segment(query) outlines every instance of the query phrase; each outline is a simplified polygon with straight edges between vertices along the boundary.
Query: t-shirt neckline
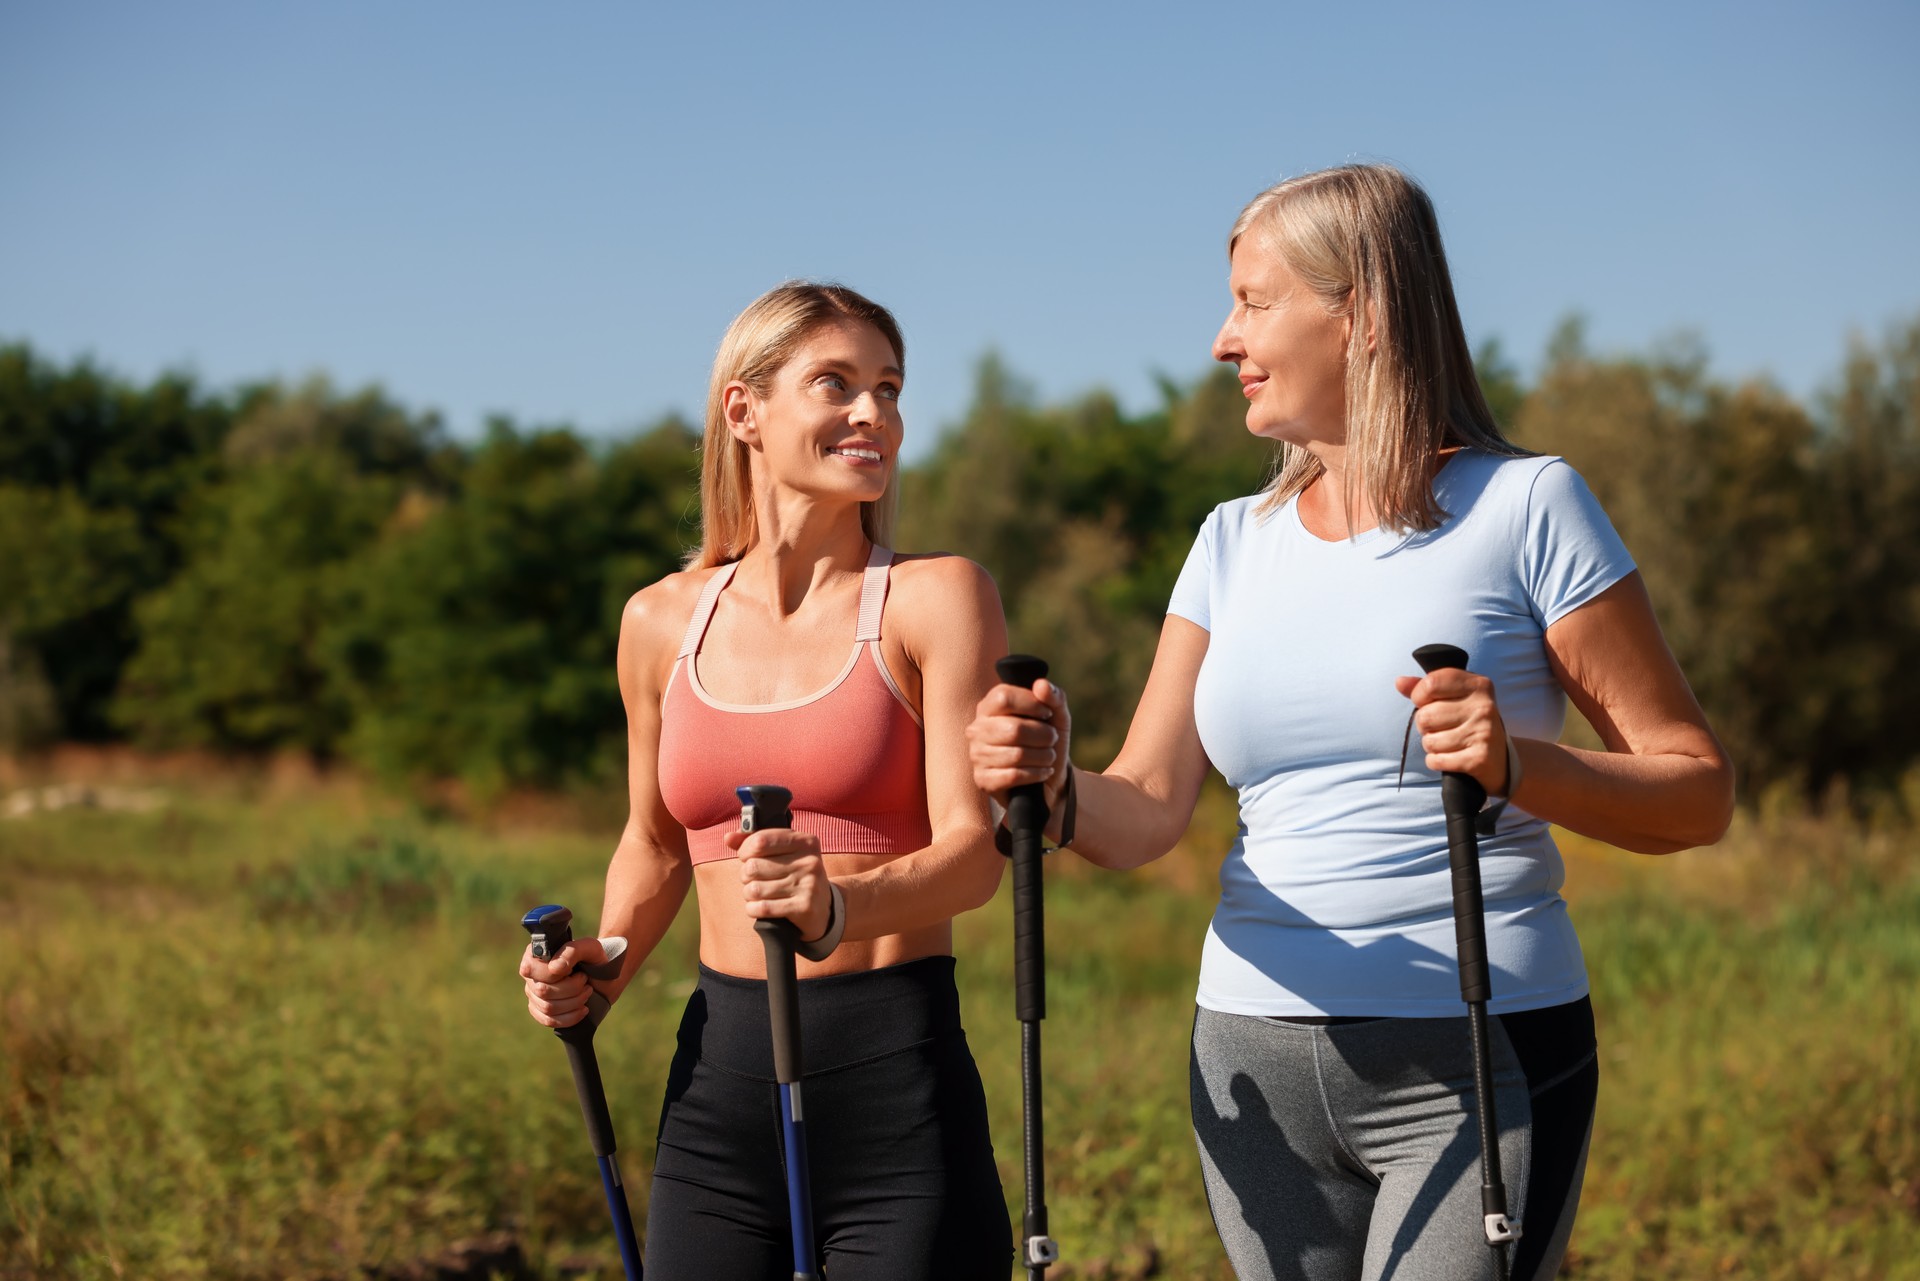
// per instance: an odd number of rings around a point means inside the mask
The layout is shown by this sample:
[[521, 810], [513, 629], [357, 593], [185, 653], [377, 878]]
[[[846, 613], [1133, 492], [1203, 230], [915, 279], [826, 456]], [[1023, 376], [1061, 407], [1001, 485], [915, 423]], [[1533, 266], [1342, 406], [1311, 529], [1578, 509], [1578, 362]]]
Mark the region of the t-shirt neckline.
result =
[[[1381, 523], [1353, 535], [1332, 539], [1324, 539], [1306, 527], [1298, 509], [1300, 495], [1295, 495], [1286, 505], [1285, 512], [1292, 529], [1309, 542], [1322, 548], [1333, 549], [1345, 546], [1355, 548], [1364, 547], [1389, 537], [1401, 541], [1412, 533], [1396, 534]], [[1463, 446], [1447, 457], [1431, 482], [1436, 492], [1436, 499], [1443, 479], [1456, 461], [1473, 451], [1471, 446]]]

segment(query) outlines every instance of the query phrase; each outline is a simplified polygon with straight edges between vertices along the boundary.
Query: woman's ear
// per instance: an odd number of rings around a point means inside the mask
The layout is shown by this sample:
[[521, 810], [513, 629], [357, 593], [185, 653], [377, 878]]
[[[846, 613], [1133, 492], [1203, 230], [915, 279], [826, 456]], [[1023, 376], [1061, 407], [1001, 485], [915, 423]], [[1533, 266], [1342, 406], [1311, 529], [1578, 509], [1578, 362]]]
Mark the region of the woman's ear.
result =
[[736, 380], [727, 384], [722, 392], [723, 417], [734, 438], [750, 445], [758, 444], [758, 430], [754, 414], [752, 392], [744, 382]]
[[[1369, 356], [1375, 354], [1377, 350], [1376, 332], [1373, 309], [1370, 307], [1365, 310], [1365, 348]], [[1344, 344], [1350, 351], [1354, 335], [1355, 316], [1351, 309], [1343, 318], [1344, 324], [1343, 335]]]

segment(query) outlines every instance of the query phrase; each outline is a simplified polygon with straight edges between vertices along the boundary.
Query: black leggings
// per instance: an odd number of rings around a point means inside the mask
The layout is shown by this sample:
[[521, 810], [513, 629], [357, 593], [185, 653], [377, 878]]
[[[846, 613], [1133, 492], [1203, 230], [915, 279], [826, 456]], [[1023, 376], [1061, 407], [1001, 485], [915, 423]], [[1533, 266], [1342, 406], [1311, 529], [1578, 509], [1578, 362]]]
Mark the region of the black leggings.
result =
[[[961, 1028], [952, 957], [940, 955], [874, 971], [804, 980], [800, 987], [806, 1113], [815, 1229], [825, 1275], [835, 1281], [1006, 1278], [1011, 1267], [1012, 1235], [993, 1153], [982, 1086]], [[683, 1017], [661, 1117], [648, 1217], [645, 1266], [650, 1281], [790, 1281], [794, 1271], [765, 983], [703, 969]]]

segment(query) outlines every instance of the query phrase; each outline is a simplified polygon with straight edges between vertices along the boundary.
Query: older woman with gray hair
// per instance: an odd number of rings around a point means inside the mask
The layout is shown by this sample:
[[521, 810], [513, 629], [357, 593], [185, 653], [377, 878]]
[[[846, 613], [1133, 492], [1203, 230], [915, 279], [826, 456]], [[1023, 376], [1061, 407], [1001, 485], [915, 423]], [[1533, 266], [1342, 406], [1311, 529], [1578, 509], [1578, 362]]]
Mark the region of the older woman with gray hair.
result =
[[[1209, 765], [1237, 789], [1242, 825], [1220, 871], [1221, 897], [1203, 946], [1191, 1058], [1192, 1115], [1213, 1217], [1241, 1278], [1474, 1278], [1491, 1275], [1466, 1093], [1473, 1076], [1455, 965], [1454, 918], [1439, 774], [1470, 774], [1502, 808], [1484, 816], [1480, 862], [1494, 997], [1488, 1009], [1501, 1156], [1524, 1232], [1511, 1248], [1512, 1275], [1530, 1281], [1556, 1273], [1574, 1221], [1599, 1080], [1585, 962], [1560, 889], [1565, 875], [1549, 824], [1652, 855], [1715, 842], [1731, 817], [1732, 768], [1663, 639], [1640, 574], [1592, 493], [1565, 460], [1530, 454], [1504, 438], [1478, 386], [1430, 200], [1415, 182], [1387, 165], [1354, 165], [1298, 176], [1261, 193], [1242, 212], [1229, 238], [1231, 308], [1212, 353], [1239, 368], [1249, 432], [1281, 443], [1281, 467], [1267, 492], [1222, 503], [1205, 521], [1174, 591], [1149, 679], [1119, 757], [1098, 774], [1071, 764], [1068, 701], [1057, 685], [993, 688], [968, 730], [975, 782], [991, 793], [1042, 782], [1054, 815], [1075, 810], [1073, 849], [1102, 867], [1134, 868], [1166, 854], [1186, 830]], [[1410, 651], [1436, 640], [1467, 650], [1471, 668], [1417, 674]], [[1558, 743], [1569, 698], [1599, 733], [1604, 751]], [[1424, 750], [1405, 754], [1411, 727]]]

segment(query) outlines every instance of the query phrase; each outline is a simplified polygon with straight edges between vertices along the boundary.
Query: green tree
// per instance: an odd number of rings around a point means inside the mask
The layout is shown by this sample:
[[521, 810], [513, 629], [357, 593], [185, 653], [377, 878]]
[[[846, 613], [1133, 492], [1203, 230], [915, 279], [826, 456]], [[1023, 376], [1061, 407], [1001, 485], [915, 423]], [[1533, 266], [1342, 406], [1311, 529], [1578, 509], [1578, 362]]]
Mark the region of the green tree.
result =
[[1913, 554], [1917, 504], [1913, 396], [1916, 362], [1911, 332], [1876, 350], [1857, 347], [1841, 389], [1829, 396], [1825, 424], [1764, 381], [1729, 387], [1711, 380], [1698, 345], [1679, 343], [1649, 358], [1595, 359], [1571, 325], [1556, 338], [1545, 375], [1526, 400], [1519, 436], [1532, 447], [1566, 455], [1585, 475], [1635, 555], [1669, 642], [1739, 767], [1750, 794], [1778, 782], [1820, 792], [1838, 777], [1889, 783], [1916, 755], [1899, 717], [1920, 709], [1903, 655], [1915, 652], [1919, 564]]
[[227, 479], [198, 493], [180, 523], [186, 564], [167, 584], [143, 597], [136, 608], [141, 645], [126, 669], [114, 708], [116, 720], [147, 746], [189, 746], [248, 751], [290, 746], [323, 756], [333, 753], [350, 722], [347, 701], [329, 677], [318, 645], [342, 593], [342, 568], [374, 540], [395, 504], [395, 479], [361, 474], [333, 450], [316, 449], [235, 467]]
[[51, 496], [60, 513], [43, 538], [22, 520], [18, 497], [11, 535], [29, 540], [0, 544], [0, 556], [40, 584], [31, 622], [11, 622], [9, 672], [43, 689], [53, 708], [50, 734], [69, 739], [106, 739], [116, 734], [107, 709], [123, 668], [138, 644], [131, 610], [136, 596], [163, 583], [179, 565], [180, 552], [172, 527], [187, 495], [218, 470], [218, 447], [231, 423], [230, 407], [182, 375], [165, 375], [144, 389], [111, 378], [84, 360], [62, 370], [19, 344], [0, 347], [0, 475], [9, 487]]
[[1815, 786], [1838, 776], [1875, 788], [1890, 784], [1920, 756], [1920, 739], [1912, 729], [1920, 715], [1920, 672], [1912, 660], [1920, 651], [1920, 316], [1890, 329], [1878, 345], [1855, 338], [1837, 383], [1821, 397], [1819, 522], [1824, 552], [1806, 587], [1829, 601], [1825, 628], [1807, 639], [1829, 674], [1809, 738]]
[[1151, 662], [1168, 595], [1204, 516], [1219, 501], [1256, 490], [1268, 472], [1271, 449], [1244, 430], [1245, 399], [1231, 371], [1218, 369], [1187, 390], [1163, 381], [1164, 406], [1140, 417], [1125, 415], [1111, 396], [1098, 391], [1066, 406], [1039, 408], [996, 356], [981, 363], [972, 407], [926, 461], [903, 477], [901, 542], [904, 549], [942, 549], [969, 556], [996, 575], [1014, 646], [1046, 655], [1074, 701], [1077, 740], [1093, 760], [1117, 750]]
[[[64, 729], [56, 684], [49, 674], [47, 651], [91, 621], [107, 616], [137, 586], [144, 559], [135, 516], [124, 509], [91, 509], [72, 488], [36, 488], [0, 483], [0, 748], [15, 749], [43, 746]], [[72, 677], [75, 669], [55, 667], [54, 674]]]
[[328, 657], [353, 710], [352, 755], [390, 778], [460, 777], [484, 792], [519, 783], [550, 784], [610, 772], [620, 756], [623, 716], [613, 670], [621, 607], [633, 591], [679, 567], [696, 490], [692, 433], [677, 421], [667, 423], [600, 459], [569, 430], [522, 431], [497, 420], [460, 475], [450, 500], [417, 508], [356, 566], [327, 638]]
[[346, 566], [374, 541], [402, 493], [444, 490], [444, 472], [456, 456], [434, 415], [411, 415], [374, 388], [343, 396], [317, 377], [292, 390], [270, 382], [243, 389], [215, 457], [197, 459], [197, 484], [186, 491], [179, 516], [166, 527], [180, 565], [164, 584], [145, 592], [135, 607], [139, 646], [123, 672], [113, 709], [116, 722], [147, 744], [253, 751], [290, 746], [325, 756], [335, 751], [350, 721], [345, 697], [329, 677], [318, 647]]

